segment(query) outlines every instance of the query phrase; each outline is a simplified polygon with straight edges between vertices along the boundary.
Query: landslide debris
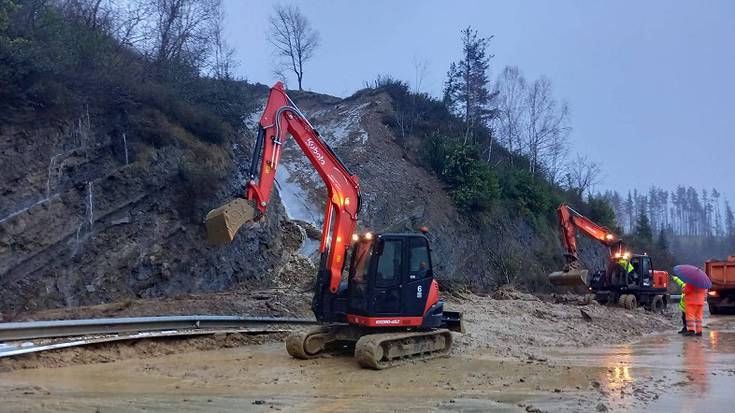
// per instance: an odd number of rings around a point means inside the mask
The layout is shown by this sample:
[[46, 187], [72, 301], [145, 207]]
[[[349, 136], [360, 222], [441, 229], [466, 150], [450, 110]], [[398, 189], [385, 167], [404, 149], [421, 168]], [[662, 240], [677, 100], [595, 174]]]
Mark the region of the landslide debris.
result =
[[[447, 295], [447, 305], [449, 309], [463, 312], [466, 333], [455, 337], [453, 354], [479, 353], [527, 360], [544, 361], [555, 348], [621, 343], [634, 340], [644, 335], [676, 328], [678, 319], [670, 314], [660, 315], [640, 309], [632, 311], [617, 307], [602, 306], [595, 303], [586, 304], [583, 297], [576, 301], [570, 296], [561, 301], [553, 296], [537, 296], [506, 289], [489, 297], [462, 291]], [[20, 319], [35, 320], [189, 314], [256, 315], [310, 317], [311, 292], [301, 292], [288, 288], [249, 291], [245, 289], [236, 292], [188, 295], [166, 300], [138, 300], [106, 305], [42, 311], [24, 314]], [[51, 351], [46, 353], [0, 360], [0, 369], [30, 368], [116, 360], [125, 358], [148, 357], [163, 354], [206, 350], [224, 346], [246, 345], [271, 340], [282, 340], [281, 335], [268, 335], [258, 338], [232, 338], [225, 342], [203, 337], [193, 338], [192, 344], [186, 344], [186, 339], [168, 339], [149, 344], [110, 343], [84, 349]], [[592, 318], [584, 322], [580, 307]], [[95, 357], [95, 349], [100, 349], [101, 355]]]
[[[588, 346], [600, 344], [612, 344], [632, 341], [644, 335], [666, 330], [674, 330], [678, 325], [670, 314], [656, 314], [641, 308], [629, 310], [614, 306], [605, 306], [588, 302], [585, 297], [569, 295], [562, 300], [552, 295], [536, 296], [515, 291], [500, 290], [491, 297], [464, 294], [462, 299], [451, 297], [447, 307], [464, 313], [466, 334], [456, 337], [456, 352], [490, 350], [502, 356], [522, 357], [543, 357], [550, 349], [566, 346]], [[592, 319], [587, 321], [580, 308]]]

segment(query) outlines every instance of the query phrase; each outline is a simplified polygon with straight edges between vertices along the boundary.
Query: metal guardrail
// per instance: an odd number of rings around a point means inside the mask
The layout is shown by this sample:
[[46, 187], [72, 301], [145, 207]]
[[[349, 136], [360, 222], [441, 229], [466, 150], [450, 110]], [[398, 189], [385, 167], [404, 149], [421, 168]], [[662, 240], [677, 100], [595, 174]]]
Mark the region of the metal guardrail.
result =
[[194, 315], [189, 316], [136, 317], [43, 321], [0, 323], [0, 341], [7, 341], [78, 336], [86, 336], [98, 334], [116, 334], [173, 330], [213, 329], [234, 328], [241, 329], [258, 328], [262, 329], [265, 325], [308, 325], [317, 323], [315, 319], [297, 318], [263, 317]]

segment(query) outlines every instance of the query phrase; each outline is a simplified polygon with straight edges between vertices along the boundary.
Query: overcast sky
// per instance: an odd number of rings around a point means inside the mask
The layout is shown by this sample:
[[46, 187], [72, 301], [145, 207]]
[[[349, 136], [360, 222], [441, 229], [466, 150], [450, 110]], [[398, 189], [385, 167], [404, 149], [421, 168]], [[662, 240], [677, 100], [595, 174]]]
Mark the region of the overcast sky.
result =
[[[495, 35], [490, 45], [492, 78], [506, 65], [517, 65], [529, 80], [544, 74], [552, 80], [557, 97], [568, 102], [572, 111], [572, 140], [575, 150], [603, 164], [605, 182], [599, 189], [612, 188], [624, 192], [634, 187], [645, 190], [653, 184], [672, 189], [680, 183], [706, 189], [717, 187], [735, 204], [735, 1], [502, 1], [350, 1], [295, 1], [321, 34], [322, 44], [305, 70], [304, 88], [345, 98], [382, 72], [412, 82], [415, 78], [414, 60], [429, 61], [422, 89], [439, 97], [449, 64], [460, 56], [459, 31], [470, 24], [484, 36]], [[253, 82], [274, 83], [272, 49], [265, 36], [274, 1], [225, 0], [228, 34], [239, 61], [238, 73]]]

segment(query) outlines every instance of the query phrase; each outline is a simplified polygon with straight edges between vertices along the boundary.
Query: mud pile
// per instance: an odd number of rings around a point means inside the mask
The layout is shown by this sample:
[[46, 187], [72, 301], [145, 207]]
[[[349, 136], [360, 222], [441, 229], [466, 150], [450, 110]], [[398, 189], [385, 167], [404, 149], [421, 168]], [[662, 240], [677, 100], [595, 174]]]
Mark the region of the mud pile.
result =
[[[576, 347], [627, 342], [658, 331], [677, 329], [678, 318], [667, 315], [654, 314], [642, 309], [632, 311], [621, 308], [589, 304], [584, 300], [562, 299], [552, 296], [538, 296], [505, 290], [502, 294], [496, 294], [496, 298], [468, 293], [456, 292], [447, 298], [447, 308], [463, 312], [466, 333], [455, 336], [454, 355], [481, 353], [492, 354], [502, 358], [510, 357], [522, 360], [539, 360], [548, 357], [549, 352], [562, 347]], [[30, 320], [190, 314], [254, 315], [310, 317], [311, 292], [298, 292], [293, 288], [262, 290], [243, 290], [225, 293], [188, 295], [166, 300], [138, 300], [106, 305], [42, 311], [24, 315]], [[111, 343], [84, 350], [72, 350], [72, 356], [56, 355], [70, 350], [53, 351], [41, 356], [30, 355], [1, 360], [0, 365], [3, 369], [32, 368], [50, 365], [45, 360], [59, 360], [60, 365], [74, 364], [74, 360], [83, 363], [100, 361], [90, 353], [101, 347], [104, 356], [112, 360], [137, 357], [146, 358], [170, 352], [183, 352], [205, 349], [196, 347], [200, 341], [206, 344], [206, 349], [217, 348], [217, 341], [197, 339], [191, 347], [181, 344], [181, 340], [160, 341], [157, 345], [133, 346], [132, 350], [117, 349], [127, 347], [127, 343]], [[250, 344], [247, 340], [236, 337], [222, 343], [222, 347]], [[281, 340], [283, 336], [275, 335], [270, 340]], [[579, 310], [584, 311], [591, 319], [586, 319]], [[146, 352], [155, 347], [151, 354]], [[78, 353], [84, 356], [73, 356]]]
[[675, 330], [678, 325], [670, 315], [653, 313], [643, 309], [629, 310], [614, 306], [604, 306], [586, 300], [580, 296], [558, 297], [551, 295], [541, 297], [512, 291], [494, 295], [499, 299], [468, 294], [451, 297], [447, 307], [464, 312], [466, 334], [457, 337], [458, 351], [465, 351], [463, 347], [471, 349], [491, 349], [499, 355], [518, 357], [541, 357], [551, 349], [562, 347], [590, 346], [597, 344], [612, 344], [632, 341], [644, 335], [663, 330]]

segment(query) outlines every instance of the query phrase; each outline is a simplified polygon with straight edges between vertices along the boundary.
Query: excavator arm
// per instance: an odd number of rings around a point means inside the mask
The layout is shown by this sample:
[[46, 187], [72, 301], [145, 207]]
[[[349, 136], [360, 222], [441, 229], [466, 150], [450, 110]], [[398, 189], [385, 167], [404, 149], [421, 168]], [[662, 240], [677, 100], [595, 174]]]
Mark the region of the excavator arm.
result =
[[[258, 132], [245, 191], [246, 202], [240, 199], [212, 211], [207, 216], [207, 230], [210, 243], [219, 244], [230, 242], [241, 225], [246, 222], [259, 220], [268, 208], [278, 166], [281, 158], [283, 146], [290, 135], [295, 140], [324, 182], [328, 195], [324, 216], [320, 249], [322, 256], [316, 289], [325, 288], [333, 295], [338, 289], [347, 250], [350, 245], [361, 203], [358, 177], [350, 172], [288, 96], [281, 82], [277, 82], [271, 89], [265, 108], [258, 125]], [[323, 291], [316, 291], [320, 296]]]
[[564, 254], [566, 262], [563, 271], [555, 272], [549, 275], [550, 282], [555, 285], [580, 285], [585, 284], [586, 280], [587, 271], [580, 269], [580, 264], [578, 254], [576, 236], [578, 230], [591, 238], [596, 240], [609, 248], [616, 246], [621, 249], [622, 242], [610, 231], [606, 228], [597, 224], [588, 218], [585, 217], [566, 204], [561, 204], [557, 210], [561, 232], [561, 237], [562, 245], [565, 250]]

